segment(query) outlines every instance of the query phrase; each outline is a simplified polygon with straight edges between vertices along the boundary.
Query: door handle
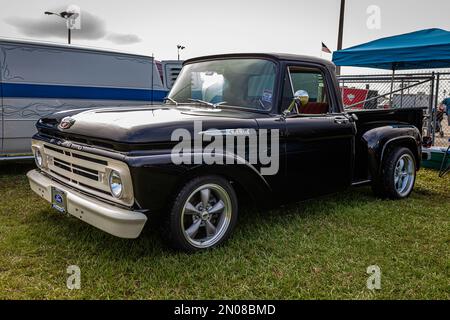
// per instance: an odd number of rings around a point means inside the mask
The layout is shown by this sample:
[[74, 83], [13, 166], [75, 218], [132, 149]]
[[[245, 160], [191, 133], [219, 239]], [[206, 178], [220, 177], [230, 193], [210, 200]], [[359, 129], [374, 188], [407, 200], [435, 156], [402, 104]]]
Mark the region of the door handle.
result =
[[338, 124], [347, 124], [349, 121], [349, 119], [344, 117], [336, 117], [335, 119], [334, 117], [334, 122]]

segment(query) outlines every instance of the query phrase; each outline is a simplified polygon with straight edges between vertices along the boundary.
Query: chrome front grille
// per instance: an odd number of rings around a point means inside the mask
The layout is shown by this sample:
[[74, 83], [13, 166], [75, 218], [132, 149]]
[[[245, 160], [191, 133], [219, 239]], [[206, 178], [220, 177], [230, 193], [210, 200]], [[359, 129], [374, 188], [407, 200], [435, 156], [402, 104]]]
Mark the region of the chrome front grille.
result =
[[62, 178], [65, 182], [69, 182], [85, 188], [89, 188], [96, 192], [99, 192], [110, 195], [109, 187], [106, 180], [108, 161], [90, 156], [81, 152], [69, 150], [67, 149], [51, 145], [44, 144], [44, 152], [47, 157], [48, 169], [60, 179]]
[[93, 170], [64, 161], [57, 158], [53, 158], [53, 164], [58, 167], [67, 171], [70, 172], [74, 173], [75, 175], [79, 175], [90, 179], [95, 181], [99, 181], [99, 173], [97, 170]]
[[[49, 175], [62, 182], [85, 193], [100, 197], [106, 200], [115, 202], [128, 207], [134, 205], [134, 199], [133, 186], [130, 171], [128, 165], [123, 161], [106, 157], [76, 149], [69, 148], [33, 139], [32, 142], [32, 147], [34, 154], [38, 151], [43, 155], [43, 163], [40, 169]], [[120, 198], [114, 197], [111, 193], [109, 183], [109, 177], [112, 171], [119, 173], [123, 184], [123, 192]]]

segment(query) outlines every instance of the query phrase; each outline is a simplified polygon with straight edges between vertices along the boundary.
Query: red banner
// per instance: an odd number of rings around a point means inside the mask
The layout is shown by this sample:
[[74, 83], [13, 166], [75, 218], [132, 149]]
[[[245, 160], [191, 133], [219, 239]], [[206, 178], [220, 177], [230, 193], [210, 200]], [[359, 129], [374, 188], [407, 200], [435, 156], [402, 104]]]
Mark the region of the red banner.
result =
[[341, 87], [342, 96], [343, 102], [345, 107], [352, 105], [351, 109], [363, 109], [364, 105], [364, 103], [357, 104], [358, 102], [362, 102], [366, 100], [368, 95], [369, 91], [368, 89], [364, 89], [350, 88], [345, 87], [343, 88]]

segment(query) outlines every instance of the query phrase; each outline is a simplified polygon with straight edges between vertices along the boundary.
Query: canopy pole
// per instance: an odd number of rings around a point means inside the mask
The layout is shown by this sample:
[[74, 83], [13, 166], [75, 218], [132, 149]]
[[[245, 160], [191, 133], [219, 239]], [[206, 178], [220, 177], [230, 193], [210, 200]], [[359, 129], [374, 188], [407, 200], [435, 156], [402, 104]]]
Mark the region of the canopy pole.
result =
[[393, 96], [392, 94], [394, 85], [395, 69], [395, 65], [393, 65], [392, 72], [391, 84], [390, 89], [390, 93], [389, 104], [390, 108], [394, 107], [392, 105], [392, 100]]
[[[339, 22], [338, 33], [337, 50], [341, 50], [342, 49], [343, 37], [344, 26], [345, 8], [345, 0], [341, 0], [340, 9]], [[336, 74], [339, 75], [341, 74], [341, 66], [337, 66], [336, 69]]]

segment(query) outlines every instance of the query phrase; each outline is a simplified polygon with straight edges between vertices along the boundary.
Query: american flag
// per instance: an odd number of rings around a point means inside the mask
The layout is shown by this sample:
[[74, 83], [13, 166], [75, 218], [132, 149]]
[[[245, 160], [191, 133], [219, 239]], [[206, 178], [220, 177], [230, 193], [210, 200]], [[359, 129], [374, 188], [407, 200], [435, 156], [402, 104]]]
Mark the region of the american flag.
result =
[[330, 49], [322, 42], [322, 51], [328, 53], [332, 53]]

